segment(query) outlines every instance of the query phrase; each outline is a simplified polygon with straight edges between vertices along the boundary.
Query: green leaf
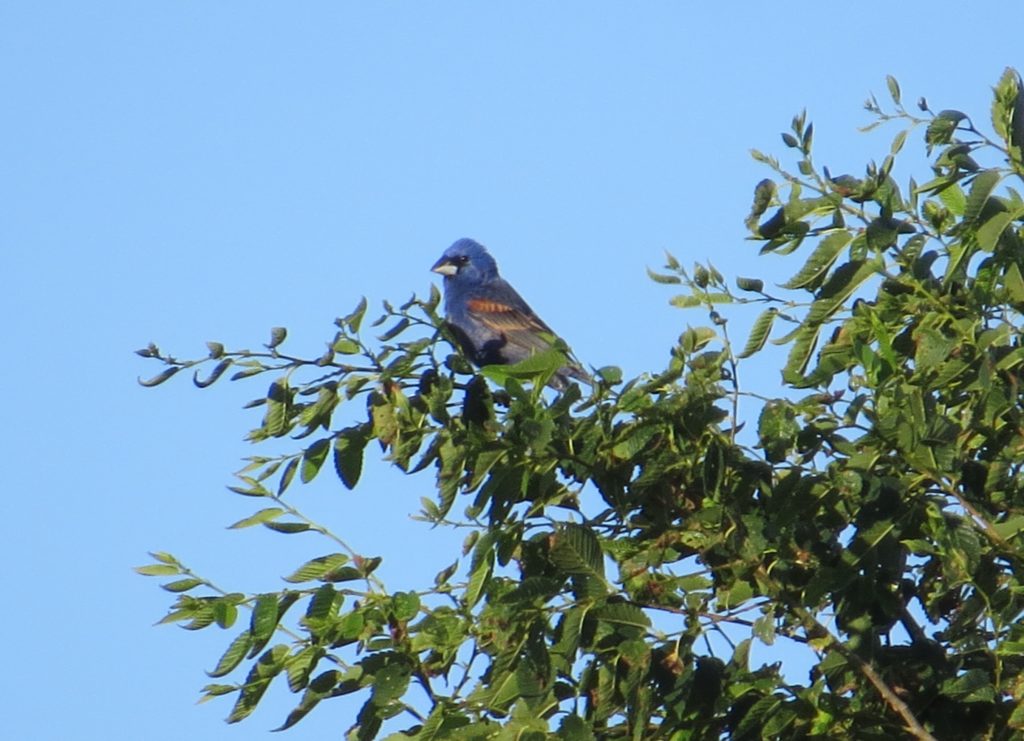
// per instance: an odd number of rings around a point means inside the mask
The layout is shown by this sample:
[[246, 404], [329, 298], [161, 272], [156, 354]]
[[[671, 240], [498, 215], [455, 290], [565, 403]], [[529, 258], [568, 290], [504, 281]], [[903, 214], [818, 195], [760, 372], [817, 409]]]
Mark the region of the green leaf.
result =
[[167, 564], [151, 564], [134, 568], [135, 572], [141, 575], [152, 576], [162, 576], [177, 575], [182, 572], [178, 566]]
[[612, 455], [622, 460], [633, 460], [659, 431], [660, 428], [652, 424], [646, 424], [638, 426], [631, 426], [625, 429], [623, 438], [612, 447]]
[[279, 617], [278, 595], [273, 593], [266, 593], [258, 596], [254, 605], [250, 621], [250, 631], [252, 638], [252, 644], [249, 655], [250, 659], [260, 652], [272, 636], [278, 624]]
[[403, 622], [408, 621], [415, 617], [419, 612], [421, 604], [419, 596], [414, 592], [399, 592], [392, 596], [393, 612], [395, 619]]
[[896, 105], [900, 105], [901, 101], [901, 93], [899, 84], [895, 77], [891, 75], [886, 75], [886, 82], [891, 98]]
[[954, 110], [943, 110], [938, 113], [929, 124], [926, 130], [926, 142], [931, 146], [946, 144], [951, 142], [958, 124], [967, 118], [967, 114]]
[[323, 438], [315, 442], [306, 449], [303, 454], [300, 478], [303, 483], [308, 483], [313, 480], [321, 468], [331, 448], [331, 442], [329, 438]]
[[762, 280], [742, 277], [736, 277], [736, 286], [741, 290], [751, 292], [760, 293], [763, 291], [764, 283]]
[[1024, 208], [1019, 208], [1012, 211], [1002, 211], [995, 214], [979, 226], [976, 235], [978, 249], [984, 252], [994, 252], [1001, 236], [1012, 222], [1024, 215]]
[[674, 275], [669, 275], [657, 273], [648, 268], [647, 267], [646, 271], [649, 278], [653, 281], [660, 284], [679, 284], [681, 281], [681, 277]]
[[323, 655], [323, 649], [318, 646], [307, 646], [291, 656], [286, 663], [286, 672], [289, 689], [293, 692], [298, 692], [309, 685], [309, 677], [317, 662]]
[[788, 401], [776, 401], [765, 404], [759, 416], [758, 425], [759, 446], [765, 450], [765, 455], [770, 462], [781, 462], [795, 445], [800, 429], [793, 406]]
[[289, 652], [288, 646], [278, 645], [263, 654], [252, 668], [241, 690], [239, 697], [227, 719], [227, 723], [236, 723], [247, 717], [253, 712], [275, 676], [285, 667], [283, 661]]
[[1015, 261], [1008, 266], [1003, 281], [1010, 300], [1015, 303], [1024, 303], [1024, 277], [1022, 277], [1020, 268]]
[[228, 529], [240, 529], [272, 521], [284, 514], [286, 510], [276, 507], [272, 507], [263, 509], [248, 517], [238, 521], [229, 526]]
[[801, 382], [808, 363], [816, 345], [820, 330], [820, 325], [814, 324], [803, 324], [796, 333], [783, 370], [783, 379], [788, 383], [797, 385]]
[[464, 593], [464, 598], [467, 608], [472, 608], [480, 600], [493, 572], [495, 557], [493, 545], [494, 541], [492, 533], [488, 531], [479, 539], [474, 547], [471, 563], [469, 582]]
[[348, 315], [338, 320], [338, 325], [347, 325], [350, 332], [358, 333], [362, 321], [368, 306], [367, 300], [364, 295], [360, 300], [355, 309]]
[[583, 525], [567, 524], [558, 529], [553, 537], [551, 552], [551, 561], [567, 574], [588, 576], [604, 581], [604, 556], [598, 539], [591, 529]]
[[268, 435], [278, 437], [282, 436], [287, 433], [289, 427], [288, 411], [291, 401], [291, 394], [287, 378], [281, 378], [272, 383], [267, 395], [267, 410], [263, 425]]
[[359, 480], [361, 473], [363, 461], [363, 454], [367, 441], [366, 429], [362, 424], [344, 429], [336, 437], [334, 443], [334, 462], [336, 473], [345, 487], [351, 490], [355, 487]]
[[373, 683], [371, 692], [373, 701], [377, 706], [382, 706], [401, 698], [409, 684], [412, 674], [411, 667], [403, 661], [393, 661], [386, 664], [373, 675]]
[[820, 241], [800, 270], [800, 271], [780, 287], [787, 289], [793, 289], [804, 288], [816, 282], [833, 264], [841, 252], [853, 239], [852, 233], [846, 230], [840, 230], [831, 233]]
[[490, 379], [504, 386], [509, 378], [528, 380], [535, 380], [540, 384], [546, 383], [555, 373], [568, 363], [568, 358], [564, 352], [554, 346], [540, 352], [536, 352], [518, 363], [506, 365], [492, 365], [481, 367], [481, 374]]
[[743, 350], [737, 357], [742, 359], [751, 356], [761, 350], [764, 346], [769, 336], [775, 320], [779, 312], [775, 307], [769, 307], [758, 316], [753, 325], [749, 336]]
[[704, 305], [704, 300], [702, 296], [698, 295], [684, 295], [680, 294], [670, 299], [670, 304], [675, 307], [684, 309], [697, 307]]
[[[966, 198], [962, 189], [957, 183], [951, 182], [947, 179], [940, 179], [932, 182], [940, 182], [947, 185], [937, 192], [939, 198], [949, 211], [958, 216], [963, 216], [966, 208]], [[922, 190], [927, 190], [932, 183], [922, 186]]]
[[403, 318], [377, 338], [382, 342], [387, 342], [393, 339], [405, 331], [409, 327], [411, 322], [408, 318]]
[[624, 603], [611, 603], [595, 607], [589, 612], [590, 616], [604, 622], [626, 627], [638, 628], [645, 630], [651, 626], [650, 620], [642, 609], [632, 604]]
[[983, 208], [1002, 178], [998, 170], [985, 170], [976, 175], [973, 179], [970, 191], [965, 203], [963, 217], [966, 222], [974, 222], [982, 212]]
[[264, 522], [264, 527], [283, 534], [294, 534], [309, 531], [312, 527], [308, 524], [300, 522]]
[[878, 271], [880, 262], [874, 260], [854, 260], [837, 268], [822, 287], [805, 318], [805, 325], [820, 325], [829, 319], [842, 308], [857, 288]]
[[297, 457], [289, 460], [284, 469], [280, 478], [278, 489], [278, 496], [282, 495], [288, 487], [294, 478], [295, 473], [298, 467], [299, 461]]
[[890, 146], [890, 153], [894, 155], [898, 154], [904, 146], [909, 132], [906, 128], [897, 133]]
[[595, 737], [593, 732], [588, 724], [576, 714], [570, 713], [563, 717], [558, 730], [558, 737], [567, 741], [594, 741]]
[[225, 676], [235, 669], [239, 665], [251, 648], [252, 642], [252, 637], [250, 631], [244, 631], [237, 636], [230, 644], [219, 660], [215, 668], [207, 673], [211, 678], [217, 678]]
[[227, 629], [233, 626], [237, 618], [238, 611], [236, 606], [229, 596], [216, 600], [213, 605], [214, 619], [218, 626], [224, 629]]
[[339, 553], [334, 553], [309, 560], [284, 579], [290, 583], [299, 583], [318, 580], [326, 574], [349, 562], [349, 556]]
[[339, 337], [332, 346], [333, 350], [338, 353], [348, 355], [358, 354], [361, 350], [359, 344], [353, 340], [345, 337]]
[[995, 689], [992, 685], [987, 672], [980, 669], [970, 669], [955, 679], [946, 680], [942, 685], [941, 692], [945, 696], [964, 703], [970, 703], [981, 702], [990, 703], [995, 700]]

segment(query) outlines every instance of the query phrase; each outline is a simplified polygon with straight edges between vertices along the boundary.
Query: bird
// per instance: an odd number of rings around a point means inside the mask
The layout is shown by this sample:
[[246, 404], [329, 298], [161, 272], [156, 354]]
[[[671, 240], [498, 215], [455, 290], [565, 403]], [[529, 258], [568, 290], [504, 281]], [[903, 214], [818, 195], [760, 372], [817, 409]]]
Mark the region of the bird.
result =
[[[555, 334], [537, 315], [515, 289], [499, 275], [497, 263], [485, 247], [473, 239], [461, 238], [447, 248], [430, 270], [443, 276], [445, 316], [446, 322], [464, 354], [477, 366], [519, 363], [535, 353], [549, 349], [556, 338]], [[556, 389], [564, 389], [572, 379], [591, 383], [591, 377], [570, 355], [567, 363], [552, 376], [548, 384]]]

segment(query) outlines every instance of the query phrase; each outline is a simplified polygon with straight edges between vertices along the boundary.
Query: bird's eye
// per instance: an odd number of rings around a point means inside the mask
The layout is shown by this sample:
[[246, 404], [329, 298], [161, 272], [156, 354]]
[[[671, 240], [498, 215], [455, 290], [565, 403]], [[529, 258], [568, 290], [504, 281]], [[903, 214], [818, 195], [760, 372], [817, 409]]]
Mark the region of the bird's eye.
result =
[[469, 257], [465, 255], [458, 255], [453, 261], [456, 266], [459, 267], [465, 266], [469, 261]]

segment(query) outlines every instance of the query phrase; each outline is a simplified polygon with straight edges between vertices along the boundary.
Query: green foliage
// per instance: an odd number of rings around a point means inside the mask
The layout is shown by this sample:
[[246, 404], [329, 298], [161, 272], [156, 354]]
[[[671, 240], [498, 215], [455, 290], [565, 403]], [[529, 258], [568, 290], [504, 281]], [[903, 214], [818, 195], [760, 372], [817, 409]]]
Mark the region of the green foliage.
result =
[[[165, 366], [143, 385], [159, 385], [185, 368], [206, 388], [233, 369], [232, 379], [269, 378], [269, 391], [250, 405], [264, 414], [250, 441], [303, 440], [298, 450], [250, 459], [232, 492], [266, 501], [233, 527], [317, 533], [327, 551], [286, 569], [286, 589], [249, 595], [219, 589], [164, 552], [139, 570], [178, 596], [162, 621], [232, 632], [209, 676], [236, 680], [206, 685], [204, 699], [233, 694], [232, 723], [248, 717], [272, 682], [284, 683], [298, 698], [280, 728], [292, 727], [324, 700], [356, 693], [364, 699], [348, 737], [364, 740], [401, 727], [406, 738], [979, 738], [1010, 739], [1024, 730], [1024, 416], [1021, 404], [1024, 202], [1013, 186], [1023, 174], [1024, 108], [1019, 76], [1009, 70], [995, 88], [992, 138], [959, 111], [904, 110], [897, 81], [887, 80], [893, 111], [868, 100], [875, 122], [901, 125], [880, 165], [870, 164], [862, 177], [834, 176], [813, 161], [813, 127], [801, 113], [782, 140], [796, 155], [796, 174], [768, 155], [754, 153], [778, 178], [758, 183], [747, 224], [763, 255], [799, 261], [782, 287], [740, 277], [737, 296], [712, 265], [684, 269], [672, 256], [654, 281], [683, 288], [672, 305], [706, 310], [710, 326], [683, 331], [664, 372], [625, 381], [617, 368], [603, 368], [588, 396], [575, 384], [555, 396], [543, 383], [564, 361], [558, 353], [476, 373], [453, 349], [436, 313], [439, 295], [383, 308], [374, 343], [361, 332], [367, 303], [341, 319], [324, 355], [312, 360], [283, 353], [287, 333], [277, 328], [263, 351], [231, 351], [211, 341], [207, 358], [180, 362], [151, 345], [139, 354]], [[358, 489], [364, 456], [374, 450], [410, 476], [435, 476], [435, 495], [423, 500], [421, 519], [432, 526], [465, 528], [469, 535], [450, 566], [417, 592], [391, 592], [375, 573], [382, 560], [356, 553], [338, 536], [285, 501], [290, 487], [320, 476], [329, 457], [342, 486]], [[770, 343], [788, 348], [782, 374], [788, 395], [760, 403], [754, 446], [744, 445], [738, 400], [759, 401], [740, 386], [744, 362]], [[807, 678], [784, 677], [780, 665], [751, 662], [752, 644], [804, 643], [815, 662]], [[901, 188], [893, 175], [897, 156], [916, 131], [932, 161], [929, 177]], [[741, 352], [734, 353], [723, 309], [761, 308]]]

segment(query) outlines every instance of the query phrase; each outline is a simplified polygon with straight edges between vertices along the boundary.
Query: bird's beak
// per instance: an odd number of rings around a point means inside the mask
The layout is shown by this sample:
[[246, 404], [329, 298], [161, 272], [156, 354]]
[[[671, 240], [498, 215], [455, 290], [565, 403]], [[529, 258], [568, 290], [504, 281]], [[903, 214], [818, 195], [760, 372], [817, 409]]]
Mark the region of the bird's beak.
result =
[[434, 272], [442, 275], [448, 277], [456, 274], [458, 270], [457, 266], [448, 259], [443, 257], [435, 263], [431, 269]]

